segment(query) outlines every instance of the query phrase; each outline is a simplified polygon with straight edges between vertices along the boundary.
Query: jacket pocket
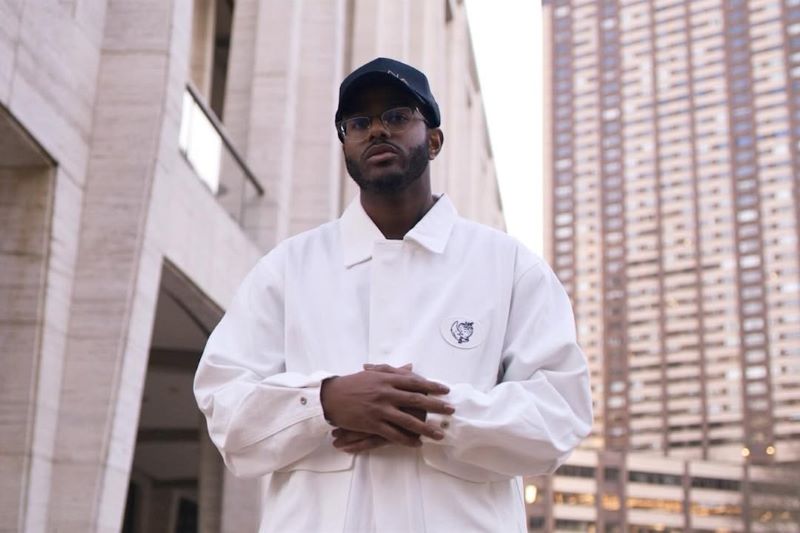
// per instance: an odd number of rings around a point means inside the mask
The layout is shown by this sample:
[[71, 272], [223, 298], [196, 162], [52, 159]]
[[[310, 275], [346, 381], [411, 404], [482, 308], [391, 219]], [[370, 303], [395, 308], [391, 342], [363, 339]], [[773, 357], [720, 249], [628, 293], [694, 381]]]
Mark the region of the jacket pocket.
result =
[[465, 481], [476, 483], [482, 483], [493, 482], [512, 479], [513, 476], [501, 474], [473, 465], [459, 461], [448, 456], [446, 446], [428, 445], [422, 450], [422, 456], [425, 463], [432, 468], [438, 471]]
[[330, 437], [324, 441], [322, 445], [313, 452], [294, 462], [276, 471], [281, 472], [288, 472], [301, 470], [305, 471], [322, 472], [332, 472], [343, 471], [352, 469], [354, 462], [354, 455], [340, 451], [333, 447], [331, 438]]

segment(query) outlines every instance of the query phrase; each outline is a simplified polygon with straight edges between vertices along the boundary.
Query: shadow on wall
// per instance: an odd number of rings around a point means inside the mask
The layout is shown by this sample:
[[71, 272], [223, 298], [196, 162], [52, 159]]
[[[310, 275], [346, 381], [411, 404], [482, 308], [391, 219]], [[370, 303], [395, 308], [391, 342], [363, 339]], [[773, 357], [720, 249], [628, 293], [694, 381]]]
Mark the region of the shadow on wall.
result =
[[[33, 432], [35, 420], [43, 408], [42, 398], [48, 391], [37, 391], [40, 368], [45, 364], [42, 346], [52, 332], [45, 332], [45, 298], [48, 288], [46, 282], [53, 208], [54, 179], [56, 164], [14, 118], [4, 106], [0, 104], [0, 361], [3, 369], [0, 373], [0, 405], [5, 409], [0, 424], [0, 469], [3, 479], [3, 494], [0, 500], [0, 530], [16, 530], [19, 524], [24, 524], [26, 504], [33, 492], [47, 490], [31, 478], [31, 471], [39, 467], [52, 450], [53, 443], [40, 436], [44, 431]], [[59, 288], [51, 288], [57, 294]]]

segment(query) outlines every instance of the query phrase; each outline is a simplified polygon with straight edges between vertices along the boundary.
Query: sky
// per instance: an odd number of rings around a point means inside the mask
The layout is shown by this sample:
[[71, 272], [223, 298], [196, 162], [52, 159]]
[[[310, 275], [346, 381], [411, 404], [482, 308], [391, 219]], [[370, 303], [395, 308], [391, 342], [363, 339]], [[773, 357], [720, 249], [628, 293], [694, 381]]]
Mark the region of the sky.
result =
[[466, 0], [467, 13], [478, 70], [508, 232], [520, 240], [533, 250], [541, 254], [543, 249], [542, 180], [543, 127], [541, 118], [542, 100], [541, 4], [539, 0]]

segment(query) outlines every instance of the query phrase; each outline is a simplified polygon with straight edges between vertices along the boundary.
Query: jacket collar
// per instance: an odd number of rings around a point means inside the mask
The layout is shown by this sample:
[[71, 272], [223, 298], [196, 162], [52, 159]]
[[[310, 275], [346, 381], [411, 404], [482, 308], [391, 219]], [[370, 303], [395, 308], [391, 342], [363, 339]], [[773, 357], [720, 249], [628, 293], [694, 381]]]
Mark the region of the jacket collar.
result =
[[[339, 223], [344, 265], [348, 268], [371, 258], [374, 245], [377, 241], [387, 241], [384, 236], [364, 210], [357, 196], [349, 205], [341, 217]], [[443, 253], [458, 215], [454, 206], [447, 195], [442, 194], [434, 205], [416, 225], [405, 235], [403, 240], [413, 241], [433, 253]]]

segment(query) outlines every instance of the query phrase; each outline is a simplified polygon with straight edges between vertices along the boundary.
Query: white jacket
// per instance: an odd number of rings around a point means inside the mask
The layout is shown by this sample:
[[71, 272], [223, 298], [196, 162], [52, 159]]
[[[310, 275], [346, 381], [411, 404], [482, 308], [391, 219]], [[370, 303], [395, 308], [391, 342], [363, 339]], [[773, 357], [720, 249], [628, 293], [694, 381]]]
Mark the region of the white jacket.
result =
[[[259, 261], [243, 282], [231, 306], [210, 337], [195, 377], [195, 398], [207, 419], [210, 436], [230, 469], [239, 476], [268, 476], [261, 532], [442, 531], [526, 531], [520, 476], [552, 472], [590, 430], [592, 415], [586, 360], [576, 343], [573, 317], [566, 293], [548, 266], [508, 235], [460, 218], [449, 199], [444, 195], [403, 240], [386, 240], [355, 199], [340, 219], [284, 241]], [[388, 446], [355, 456], [335, 449], [319, 400], [320, 382], [327, 377], [358, 372], [364, 363], [413, 364], [413, 372], [451, 387], [444, 399], [456, 408], [453, 416], [429, 414], [427, 419], [445, 429], [442, 442], [424, 438], [421, 449]]]

